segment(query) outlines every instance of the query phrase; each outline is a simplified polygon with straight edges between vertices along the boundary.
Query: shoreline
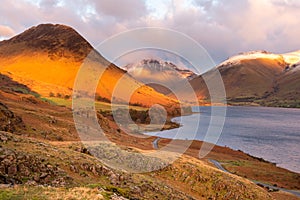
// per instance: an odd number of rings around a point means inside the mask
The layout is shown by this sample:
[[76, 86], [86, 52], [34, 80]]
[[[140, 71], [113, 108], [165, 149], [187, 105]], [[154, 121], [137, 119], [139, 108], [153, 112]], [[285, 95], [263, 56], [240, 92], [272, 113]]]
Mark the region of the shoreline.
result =
[[[281, 168], [289, 171], [293, 173], [300, 174], [300, 172], [295, 171], [282, 167], [276, 165], [279, 163], [275, 163], [264, 159], [265, 158], [255, 156], [250, 154], [250, 153], [245, 152], [242, 150], [238, 149], [234, 149], [231, 147], [225, 145], [225, 146], [220, 145], [216, 144], [213, 145], [220, 148], [228, 148], [233, 151], [240, 152], [248, 156], [261, 162], [268, 163], [273, 165], [279, 168]], [[164, 139], [168, 140], [172, 140], [172, 138], [166, 138], [158, 136], [146, 135], [147, 136], [151, 136], [156, 138], [152, 141], [153, 148], [155, 149], [159, 149], [159, 145], [158, 143], [159, 141]], [[199, 142], [204, 143], [204, 141], [195, 139], [193, 140], [186, 140], [188, 141], [195, 142]], [[182, 139], [176, 139], [174, 140], [185, 141]]]
[[[188, 148], [184, 153], [184, 154], [198, 159], [204, 162], [212, 164], [208, 160], [216, 160], [221, 163], [222, 163], [222, 167], [232, 174], [251, 180], [256, 181], [276, 187], [285, 189], [290, 190], [300, 191], [299, 183], [300, 173], [293, 171], [280, 167], [273, 163], [258, 157], [251, 155], [240, 150], [235, 150], [227, 146], [226, 147], [217, 145], [215, 145], [211, 151], [203, 158], [199, 158], [199, 151], [204, 141], [196, 140], [191, 140], [191, 144]], [[159, 137], [154, 137], [151, 142], [153, 149], [159, 149], [169, 144], [173, 140]], [[173, 147], [176, 149], [176, 146]]]
[[[249, 153], [239, 149], [235, 149], [229, 146], [224, 145], [226, 146], [215, 144], [214, 145], [214, 146], [222, 148], [228, 148], [234, 151], [240, 152], [248, 156], [258, 160], [261, 162], [263, 162], [271, 164], [279, 168], [281, 168], [289, 171], [293, 173], [300, 174], [300, 172], [294, 171], [290, 169], [285, 168], [280, 166], [278, 166], [278, 163], [272, 162], [268, 160], [265, 159], [265, 158], [252, 155]], [[159, 136], [148, 135], [143, 133], [144, 135], [149, 136], [155, 137], [156, 138], [152, 141], [152, 145], [154, 149], [159, 149], [159, 145], [158, 142], [163, 139], [172, 140], [174, 140], [171, 138], [167, 138]], [[204, 143], [204, 141], [195, 139], [191, 140], [186, 140], [188, 141], [195, 142], [199, 142]], [[180, 141], [180, 140], [184, 141], [184, 139], [175, 139]], [[171, 130], [170, 128], [169, 130]]]
[[[281, 168], [283, 168], [290, 171], [294, 173], [300, 174], [300, 171], [295, 170], [288, 168], [285, 166], [277, 166], [279, 162], [280, 163], [282, 164], [280, 161], [276, 162], [269, 160], [262, 156], [256, 154], [256, 155], [251, 154], [251, 153], [239, 148], [235, 148], [229, 145], [223, 144], [224, 145], [218, 144], [214, 144], [214, 145], [226, 148], [226, 147], [230, 148], [235, 151], [239, 151], [244, 153], [252, 157], [260, 160], [264, 162], [267, 162]], [[172, 127], [165, 129], [157, 131], [149, 131], [142, 133], [149, 136], [151, 136], [158, 137], [162, 139], [173, 139], [171, 136], [167, 137], [162, 134], [163, 131], [176, 129], [184, 126], [184, 124], [180, 123], [179, 126], [177, 127]], [[277, 109], [286, 109], [299, 110], [296, 108], [289, 108], [275, 107], [255, 106], [229, 106], [237, 108], [239, 107], [250, 108], [262, 108], [268, 109], [272, 108]], [[176, 140], [185, 140], [194, 141], [205, 142], [202, 140], [194, 138], [190, 139], [179, 138]], [[184, 116], [188, 116], [196, 114], [201, 114], [200, 110], [195, 112], [190, 112], [192, 113], [185, 115], [181, 115]], [[172, 118], [171, 117], [171, 122], [174, 118], [178, 117], [182, 117], [180, 116], [176, 116]], [[149, 132], [157, 133], [159, 134], [148, 134]], [[198, 106], [201, 107], [212, 107], [210, 106]], [[284, 162], [283, 164], [286, 163], [288, 162]], [[217, 108], [219, 106], [218, 104]]]
[[300, 106], [294, 107], [296, 106], [287, 107], [289, 106], [273, 106], [261, 105], [257, 103], [253, 102], [252, 104], [252, 102], [248, 103], [238, 102], [234, 103], [230, 102], [227, 101], [227, 104], [213, 105], [209, 104], [197, 105], [198, 104], [194, 105], [193, 104], [190, 106], [207, 107], [212, 107], [212, 106], [216, 107], [220, 107], [224, 106], [229, 107], [259, 107], [272, 108], [276, 108], [293, 109], [300, 109]]

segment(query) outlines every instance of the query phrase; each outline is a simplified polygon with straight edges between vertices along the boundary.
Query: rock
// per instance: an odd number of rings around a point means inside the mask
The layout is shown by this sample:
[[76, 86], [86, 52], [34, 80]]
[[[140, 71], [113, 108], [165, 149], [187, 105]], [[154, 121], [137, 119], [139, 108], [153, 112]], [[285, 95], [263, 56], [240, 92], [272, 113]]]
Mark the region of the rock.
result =
[[124, 176], [120, 175], [119, 177], [119, 181], [123, 182], [125, 180]]
[[[49, 185], [58, 186], [62, 185], [65, 186], [73, 181], [72, 179], [68, 178], [66, 173], [64, 170], [50, 164], [44, 164], [49, 163], [46, 158], [42, 158], [37, 155], [32, 155], [29, 153], [18, 152], [15, 150], [2, 147], [0, 150], [1, 157], [0, 160], [0, 174], [1, 176], [0, 183], [7, 184], [7, 183], [14, 184], [20, 184], [24, 183], [23, 180], [32, 180], [27, 184], [38, 185]], [[58, 180], [58, 182], [54, 182], [53, 180]], [[1, 137], [1, 131], [0, 134]]]
[[39, 178], [42, 179], [47, 177], [48, 175], [48, 173], [44, 173], [44, 171], [40, 176]]
[[36, 186], [37, 184], [37, 182], [33, 180], [29, 181], [28, 182], [27, 180], [26, 185], [31, 186]]
[[8, 188], [12, 186], [11, 184], [0, 184], [0, 189]]
[[53, 167], [52, 165], [47, 165], [46, 167], [51, 170]]
[[27, 167], [22, 163], [18, 165], [18, 171], [19, 171], [21, 175], [25, 176], [29, 176], [30, 175], [30, 171], [29, 171], [28, 167]]
[[5, 143], [8, 141], [8, 138], [2, 135], [1, 134], [0, 139], [1, 141]]
[[55, 118], [51, 117], [51, 119], [49, 121], [50, 124], [56, 124], [57, 122], [57, 120]]
[[134, 186], [132, 189], [132, 191], [133, 193], [141, 195], [141, 188], [137, 186]]
[[105, 166], [101, 166], [100, 169], [101, 174], [106, 175], [110, 172], [110, 169]]
[[49, 174], [44, 178], [44, 182], [48, 184], [49, 184], [50, 180], [51, 180], [51, 176]]
[[9, 176], [13, 176], [17, 174], [17, 166], [16, 165], [12, 165], [8, 167], [8, 172], [7, 172]]
[[82, 165], [81, 163], [81, 167], [82, 169], [87, 171], [89, 169], [89, 165], [87, 163], [83, 163]]
[[115, 194], [114, 193], [111, 197], [110, 196], [111, 200], [129, 200], [127, 198], [120, 196], [119, 196]]
[[79, 171], [77, 167], [73, 165], [70, 165], [70, 170], [73, 172], [78, 173]]
[[109, 177], [110, 182], [111, 180], [111, 184], [116, 185], [118, 182], [118, 178], [116, 174], [115, 174], [111, 171], [108, 175]]
[[98, 175], [98, 173], [95, 166], [92, 166], [91, 172], [95, 175]]
[[35, 176], [34, 174], [34, 178], [33, 176], [34, 181], [39, 182], [40, 180], [40, 176], [36, 174]]
[[52, 184], [50, 185], [62, 187], [66, 186], [66, 182], [63, 178], [59, 178], [54, 180], [50, 183]]
[[10, 162], [14, 162], [12, 161], [16, 158], [15, 157], [12, 153], [12, 155], [9, 155], [5, 158]]
[[0, 172], [1, 174], [5, 174], [5, 166], [1, 165], [0, 166]]

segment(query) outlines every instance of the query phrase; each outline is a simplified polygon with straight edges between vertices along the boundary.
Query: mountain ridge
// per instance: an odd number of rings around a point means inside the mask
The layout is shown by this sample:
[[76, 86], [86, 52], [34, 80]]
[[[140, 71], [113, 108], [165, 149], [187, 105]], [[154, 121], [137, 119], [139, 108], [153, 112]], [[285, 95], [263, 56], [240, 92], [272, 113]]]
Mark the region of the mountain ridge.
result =
[[[75, 80], [79, 69], [86, 60], [92, 61], [95, 66], [103, 71], [96, 93], [102, 97], [111, 100], [115, 86], [124, 87], [131, 86], [122, 90], [125, 91], [131, 88], [135, 89], [133, 96], [129, 101], [133, 104], [137, 103], [147, 107], [157, 103], [164, 105], [171, 111], [173, 104], [176, 106], [179, 102], [155, 91], [151, 88], [139, 83], [134, 79], [126, 74], [126, 72], [108, 61], [101, 55], [78, 33], [72, 28], [64, 25], [42, 24], [31, 28], [16, 36], [8, 40], [0, 42], [0, 72], [10, 77], [18, 82], [26, 85], [37, 93], [47, 97], [51, 94], [55, 94], [61, 96], [71, 96]], [[149, 95], [154, 98], [148, 98]]]

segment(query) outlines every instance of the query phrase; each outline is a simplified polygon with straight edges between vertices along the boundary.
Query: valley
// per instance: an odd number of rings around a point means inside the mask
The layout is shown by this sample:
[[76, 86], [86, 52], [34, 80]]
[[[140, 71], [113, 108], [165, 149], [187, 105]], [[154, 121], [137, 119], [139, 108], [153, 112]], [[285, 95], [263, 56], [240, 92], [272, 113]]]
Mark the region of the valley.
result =
[[[140, 199], [286, 199], [298, 199], [294, 195], [281, 191], [271, 191], [252, 182], [253, 180], [291, 190], [300, 190], [300, 175], [277, 166], [260, 158], [254, 157], [241, 151], [236, 151], [226, 147], [215, 146], [205, 158], [199, 159], [199, 151], [204, 142], [198, 141], [158, 139], [154, 136], [145, 136], [144, 132], [177, 128], [181, 125], [170, 120], [176, 116], [191, 114], [191, 109], [181, 102], [164, 88], [148, 85], [108, 61], [72, 28], [64, 25], [43, 24], [31, 28], [15, 37], [0, 42], [0, 184], [0, 199]], [[262, 53], [264, 58], [238, 59], [239, 62], [225, 62], [213, 70], [219, 70], [224, 82], [229, 103], [235, 105], [245, 105], [243, 104], [291, 107], [298, 107], [298, 67], [293, 54], [288, 54], [286, 58], [279, 56], [265, 58], [268, 53]], [[109, 143], [94, 142], [94, 146], [84, 146], [86, 141], [82, 141], [74, 121], [73, 99], [81, 96], [95, 96], [96, 119]], [[193, 87], [199, 101], [209, 105], [210, 100], [203, 76], [210, 76], [211, 71], [198, 76], [190, 71], [174, 67], [171, 63], [164, 63], [186, 75], [181, 79]], [[96, 72], [102, 72], [95, 93], [89, 90], [89, 80], [95, 78], [95, 73], [87, 77], [83, 90], [74, 95], [73, 88], [76, 76], [82, 64], [87, 64]], [[184, 153], [168, 166], [163, 159], [144, 155], [169, 146], [169, 150], [166, 155], [176, 154], [187, 142], [191, 144]], [[113, 111], [127, 123], [126, 111], [134, 122], [123, 128], [114, 118]], [[189, 94], [185, 94], [185, 84], [172, 87], [188, 99]], [[217, 168], [210, 160], [217, 160], [230, 174]], [[122, 170], [106, 163], [115, 158]], [[143, 173], [131, 173], [132, 165], [136, 169], [147, 170]], [[156, 105], [158, 112], [151, 119], [151, 111]], [[126, 102], [125, 96], [132, 91], [132, 97]], [[137, 130], [130, 127], [136, 124], [140, 125], [141, 129]], [[113, 94], [116, 86], [121, 93]], [[100, 155], [97, 160], [95, 152]], [[288, 67], [287, 60], [292, 63]], [[152, 145], [155, 140], [157, 145]]]

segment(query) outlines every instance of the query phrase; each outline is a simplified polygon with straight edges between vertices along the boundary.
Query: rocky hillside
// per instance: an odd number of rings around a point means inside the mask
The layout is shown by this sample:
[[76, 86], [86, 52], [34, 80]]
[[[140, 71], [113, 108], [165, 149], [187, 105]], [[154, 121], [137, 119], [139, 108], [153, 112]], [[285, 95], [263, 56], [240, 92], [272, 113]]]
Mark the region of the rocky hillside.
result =
[[[27, 195], [34, 195], [34, 188], [44, 186], [50, 188], [73, 188], [77, 187], [90, 188], [96, 188], [96, 193], [102, 196], [106, 196], [111, 198], [114, 196], [125, 199], [197, 199], [217, 198], [226, 195], [226, 199], [238, 198], [255, 199], [271, 199], [271, 196], [262, 189], [249, 182], [237, 177], [226, 174], [211, 167], [205, 165], [201, 162], [189, 157], [179, 159], [174, 165], [159, 171], [146, 174], [132, 174], [115, 170], [104, 165], [88, 154], [83, 149], [78, 143], [57, 143], [55, 145], [37, 140], [18, 137], [5, 132], [0, 132], [0, 137], [2, 145], [0, 149], [0, 182], [5, 186], [10, 187], [14, 186], [14, 192], [9, 195], [21, 195], [17, 193], [23, 186]], [[12, 148], [18, 143], [18, 149]], [[193, 190], [188, 188], [192, 186]]]
[[16, 132], [19, 129], [25, 129], [25, 126], [23, 122], [21, 117], [15, 115], [7, 106], [0, 102], [0, 131]]

